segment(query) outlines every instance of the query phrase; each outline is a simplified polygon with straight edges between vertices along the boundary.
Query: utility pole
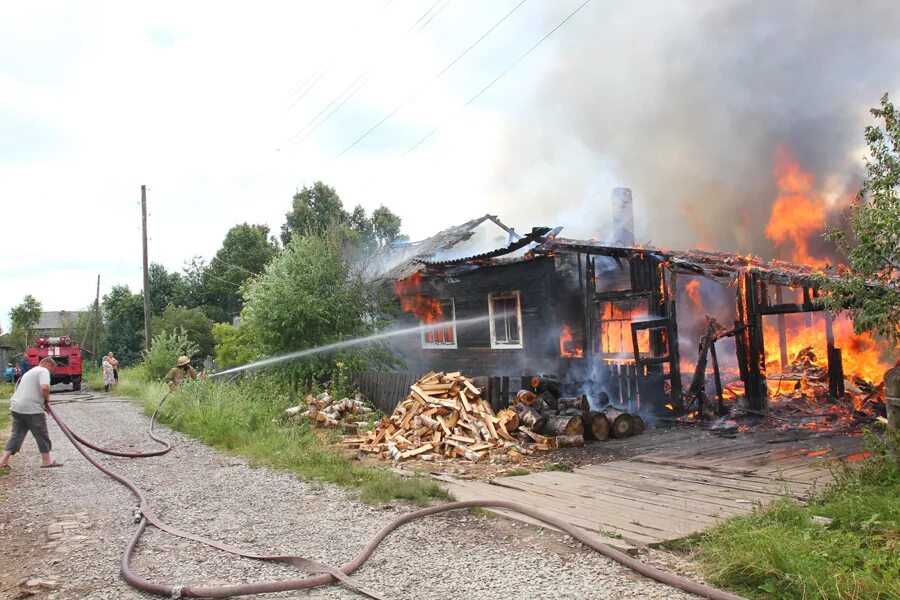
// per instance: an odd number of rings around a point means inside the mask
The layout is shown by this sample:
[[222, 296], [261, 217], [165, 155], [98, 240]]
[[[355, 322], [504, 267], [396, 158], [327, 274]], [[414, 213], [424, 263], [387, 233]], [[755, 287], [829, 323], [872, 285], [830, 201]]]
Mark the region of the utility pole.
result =
[[94, 308], [94, 321], [93, 334], [92, 347], [94, 354], [92, 358], [95, 363], [99, 354], [98, 339], [98, 334], [100, 326], [99, 296], [100, 286], [100, 274], [98, 274], [97, 281], [96, 294]]
[[146, 185], [141, 185], [142, 222], [143, 254], [143, 285], [144, 307], [144, 320], [145, 350], [150, 351], [151, 337], [149, 291], [148, 247], [147, 229], [146, 190]]

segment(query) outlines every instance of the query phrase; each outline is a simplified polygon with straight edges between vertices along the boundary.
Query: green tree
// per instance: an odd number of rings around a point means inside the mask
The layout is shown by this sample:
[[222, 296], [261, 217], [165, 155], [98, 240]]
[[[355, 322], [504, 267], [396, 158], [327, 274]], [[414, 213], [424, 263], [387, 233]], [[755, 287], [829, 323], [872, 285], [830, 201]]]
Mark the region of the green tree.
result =
[[28, 294], [23, 299], [21, 303], [13, 307], [9, 313], [13, 338], [21, 339], [23, 347], [27, 346], [30, 340], [30, 332], [38, 322], [40, 318], [42, 310], [41, 303], [35, 299], [32, 295]]
[[258, 345], [252, 338], [252, 329], [242, 326], [236, 327], [227, 323], [215, 323], [212, 329], [212, 334], [215, 341], [215, 354], [216, 360], [222, 368], [226, 369], [250, 363], [259, 357], [256, 351]]
[[334, 188], [327, 185], [320, 181], [316, 181], [312, 187], [305, 186], [293, 196], [292, 210], [285, 214], [285, 221], [281, 229], [281, 240], [284, 246], [288, 245], [294, 235], [322, 235], [331, 226], [347, 223], [349, 217], [348, 213], [344, 210], [343, 203]]
[[849, 224], [852, 236], [834, 228], [827, 231], [826, 236], [838, 243], [846, 252], [853, 274], [837, 282], [820, 277], [820, 282], [831, 294], [823, 301], [827, 309], [835, 311], [848, 308], [857, 333], [868, 331], [878, 333], [890, 340], [895, 348], [900, 344], [900, 115], [885, 93], [879, 107], [871, 109], [872, 115], [883, 121], [884, 129], [877, 125], [865, 127], [865, 137], [870, 155], [866, 160], [867, 177], [856, 200], [850, 209]]
[[401, 218], [383, 205], [373, 211], [371, 219], [372, 240], [379, 246], [383, 247], [397, 240], [400, 236]]
[[187, 308], [170, 305], [153, 321], [154, 339], [157, 333], [165, 333], [172, 334], [179, 331], [183, 331], [189, 340], [197, 346], [199, 354], [203, 356], [212, 355], [214, 350], [214, 342], [212, 334], [213, 321], [207, 317], [200, 308]]
[[143, 343], [143, 299], [142, 294], [133, 294], [128, 286], [116, 285], [108, 294], [103, 297], [101, 305], [105, 323], [106, 350], [114, 352], [118, 360], [124, 364], [132, 364], [140, 360]]
[[189, 308], [195, 308], [207, 302], [207, 295], [204, 285], [204, 274], [207, 268], [207, 264], [201, 256], [195, 256], [184, 262], [181, 278], [183, 286], [179, 288], [180, 295], [176, 295], [172, 303]]
[[163, 265], [156, 263], [151, 263], [149, 267], [150, 308], [153, 315], [160, 315], [169, 304], [179, 304], [188, 296], [185, 282], [180, 274], [176, 272], [168, 272]]
[[[380, 318], [380, 306], [361, 278], [354, 274], [343, 258], [344, 241], [342, 229], [336, 228], [323, 237], [310, 235], [294, 238], [279, 256], [270, 263], [263, 274], [245, 287], [245, 302], [240, 329], [248, 329], [246, 335], [255, 345], [259, 356], [273, 356], [372, 333], [385, 323]], [[305, 379], [325, 380], [330, 378], [338, 361], [353, 361], [356, 366], [374, 360], [391, 360], [381, 352], [373, 351], [311, 358], [297, 364], [295, 372]]]
[[252, 225], [244, 223], [233, 227], [227, 233], [220, 248], [203, 273], [202, 280], [207, 304], [221, 308], [225, 315], [238, 315], [242, 306], [240, 287], [248, 279], [262, 272], [263, 268], [277, 254], [277, 247], [268, 239], [269, 229], [266, 225]]

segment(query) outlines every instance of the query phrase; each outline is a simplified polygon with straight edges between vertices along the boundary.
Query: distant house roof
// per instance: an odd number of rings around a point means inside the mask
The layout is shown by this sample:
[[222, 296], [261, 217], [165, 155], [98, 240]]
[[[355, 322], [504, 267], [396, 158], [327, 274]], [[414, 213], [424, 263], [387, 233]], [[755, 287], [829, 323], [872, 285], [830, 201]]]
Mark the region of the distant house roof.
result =
[[48, 311], [42, 312], [37, 324], [35, 326], [35, 331], [48, 331], [60, 329], [64, 326], [66, 320], [71, 319], [77, 319], [80, 315], [88, 313], [85, 311], [68, 311], [63, 310], [59, 311]]

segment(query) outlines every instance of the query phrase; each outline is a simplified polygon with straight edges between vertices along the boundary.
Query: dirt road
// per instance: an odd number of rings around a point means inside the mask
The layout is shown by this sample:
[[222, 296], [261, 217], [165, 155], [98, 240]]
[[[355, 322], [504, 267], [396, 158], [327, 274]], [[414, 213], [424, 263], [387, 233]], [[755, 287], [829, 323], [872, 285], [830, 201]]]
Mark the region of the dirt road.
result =
[[[163, 427], [159, 431], [176, 446], [167, 456], [145, 459], [99, 458], [141, 486], [162, 518], [180, 528], [262, 553], [299, 554], [338, 566], [356, 554], [382, 525], [411, 508], [403, 505], [373, 506], [357, 502], [349, 491], [328, 484], [300, 481], [290, 474], [252, 466], [244, 458], [228, 456]], [[459, 512], [414, 522], [391, 535], [355, 577], [390, 598], [462, 598], [473, 599], [526, 598], [689, 598], [685, 594], [645, 579], [559, 535], [500, 519]], [[130, 493], [85, 462], [54, 424], [50, 424], [56, 459], [65, 463], [61, 469], [40, 469], [35, 443], [29, 438], [21, 454], [13, 458], [13, 472], [0, 480], [0, 598], [92, 599], [150, 598], [131, 589], [118, 577], [122, 548], [133, 531], [136, 503]], [[136, 552], [135, 571], [150, 580], [171, 584], [232, 583], [291, 577], [297, 572], [286, 566], [241, 559], [150, 529]], [[103, 446], [131, 450], [156, 448], [145, 435], [149, 420], [135, 405], [122, 400], [60, 404], [57, 411], [77, 433]], [[358, 598], [357, 594], [337, 585], [305, 592], [281, 593], [257, 598]]]

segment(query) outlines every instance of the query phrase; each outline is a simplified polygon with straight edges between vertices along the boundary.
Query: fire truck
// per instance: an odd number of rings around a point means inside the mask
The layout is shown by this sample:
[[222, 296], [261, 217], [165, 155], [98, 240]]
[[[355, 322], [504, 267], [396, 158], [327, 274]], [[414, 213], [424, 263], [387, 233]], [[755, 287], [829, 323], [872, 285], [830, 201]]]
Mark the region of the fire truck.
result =
[[51, 385], [59, 383], [72, 384], [72, 388], [75, 392], [81, 389], [82, 375], [82, 359], [80, 346], [67, 336], [40, 338], [36, 340], [34, 345], [26, 349], [25, 356], [28, 362], [32, 367], [37, 366], [43, 358], [50, 357], [56, 362], [56, 367], [51, 376]]

